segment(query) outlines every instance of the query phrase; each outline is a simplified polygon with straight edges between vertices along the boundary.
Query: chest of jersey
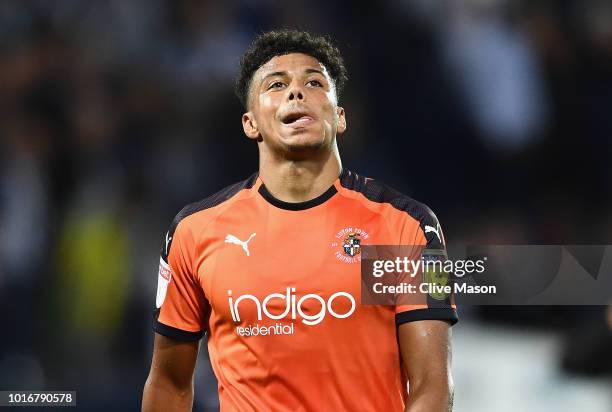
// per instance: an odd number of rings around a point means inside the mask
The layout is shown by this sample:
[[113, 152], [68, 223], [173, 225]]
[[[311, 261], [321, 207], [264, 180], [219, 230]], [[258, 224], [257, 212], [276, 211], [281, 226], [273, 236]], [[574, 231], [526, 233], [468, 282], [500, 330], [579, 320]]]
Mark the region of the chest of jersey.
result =
[[254, 324], [272, 326], [280, 325], [313, 326], [335, 319], [351, 319], [359, 309], [361, 280], [360, 275], [361, 246], [390, 241], [388, 230], [380, 221], [380, 216], [367, 210], [348, 207], [340, 202], [333, 204], [333, 199], [324, 206], [301, 211], [287, 211], [268, 205], [240, 209], [233, 213], [226, 213], [214, 222], [206, 245], [202, 249], [198, 275], [217, 322], [228, 322], [238, 326], [248, 327]]

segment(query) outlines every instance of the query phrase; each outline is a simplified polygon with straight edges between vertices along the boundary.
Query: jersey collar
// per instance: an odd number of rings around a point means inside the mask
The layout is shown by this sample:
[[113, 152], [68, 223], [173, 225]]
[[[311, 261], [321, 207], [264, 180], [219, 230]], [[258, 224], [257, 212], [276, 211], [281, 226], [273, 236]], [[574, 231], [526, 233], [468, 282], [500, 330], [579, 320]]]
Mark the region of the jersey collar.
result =
[[307, 201], [294, 203], [292, 202], [288, 202], [275, 198], [268, 190], [262, 182], [258, 190], [258, 191], [266, 201], [274, 206], [284, 210], [297, 211], [309, 209], [322, 204], [335, 195], [338, 191], [335, 185], [333, 185], [325, 192], [317, 197]]

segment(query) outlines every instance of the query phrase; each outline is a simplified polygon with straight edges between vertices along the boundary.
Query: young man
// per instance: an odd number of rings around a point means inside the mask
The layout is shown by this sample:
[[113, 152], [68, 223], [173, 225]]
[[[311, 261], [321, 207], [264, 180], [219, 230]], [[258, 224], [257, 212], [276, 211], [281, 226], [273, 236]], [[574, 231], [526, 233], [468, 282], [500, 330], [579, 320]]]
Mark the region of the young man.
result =
[[452, 408], [452, 380], [450, 370], [450, 326], [458, 319], [452, 306], [404, 305], [400, 306], [364, 305], [360, 304], [360, 246], [370, 244], [409, 244], [444, 249], [444, 239], [436, 217], [427, 207], [377, 182], [342, 168], [335, 136], [346, 130], [345, 110], [338, 105], [338, 96], [347, 77], [340, 53], [326, 39], [295, 31], [274, 31], [259, 36], [243, 57], [236, 90], [247, 110], [241, 118], [246, 136], [259, 144], [260, 172], [184, 209], [175, 217], [163, 244], [158, 284], [154, 350], [151, 370], [144, 389], [143, 411], [182, 411], [191, 409], [193, 397], [193, 373], [201, 337], [207, 332], [210, 358], [217, 379], [221, 411], [446, 411]]

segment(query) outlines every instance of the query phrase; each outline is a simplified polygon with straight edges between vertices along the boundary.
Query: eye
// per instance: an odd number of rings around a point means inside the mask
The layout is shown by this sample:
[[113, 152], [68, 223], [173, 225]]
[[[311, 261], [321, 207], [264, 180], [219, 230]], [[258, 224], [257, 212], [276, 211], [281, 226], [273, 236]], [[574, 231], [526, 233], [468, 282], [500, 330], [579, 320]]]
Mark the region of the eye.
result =
[[321, 82], [318, 80], [311, 80], [306, 84], [310, 85], [314, 85], [316, 87], [321, 87], [323, 86]]
[[281, 82], [279, 81], [275, 81], [269, 85], [268, 89], [274, 89], [279, 88], [284, 86], [285, 85]]

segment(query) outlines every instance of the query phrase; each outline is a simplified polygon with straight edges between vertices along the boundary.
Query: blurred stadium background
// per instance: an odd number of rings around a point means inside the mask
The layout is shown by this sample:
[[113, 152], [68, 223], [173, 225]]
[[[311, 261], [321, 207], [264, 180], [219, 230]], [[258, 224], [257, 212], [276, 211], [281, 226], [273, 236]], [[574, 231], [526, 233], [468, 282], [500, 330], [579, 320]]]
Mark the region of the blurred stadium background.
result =
[[[295, 27], [329, 34], [344, 53], [351, 78], [342, 101], [348, 115], [348, 132], [339, 139], [345, 166], [384, 181], [426, 203], [436, 211], [450, 243], [603, 244], [612, 243], [612, 4], [609, 0], [533, 1], [486, 0], [286, 1], [57, 0], [23, 1], [0, 0], [0, 311], [4, 318], [0, 342], [0, 389], [78, 390], [79, 410], [137, 410], [149, 365], [153, 335], [150, 324], [155, 295], [158, 255], [165, 231], [176, 212], [184, 205], [250, 175], [257, 167], [257, 148], [243, 136], [240, 121], [241, 107], [231, 91], [239, 57], [257, 32], [276, 27]], [[612, 411], [612, 342], [603, 307], [533, 307], [529, 308], [461, 308], [462, 321], [454, 328], [454, 371], [456, 383], [456, 411]], [[203, 348], [197, 372], [195, 411], [216, 410], [216, 387]]]

